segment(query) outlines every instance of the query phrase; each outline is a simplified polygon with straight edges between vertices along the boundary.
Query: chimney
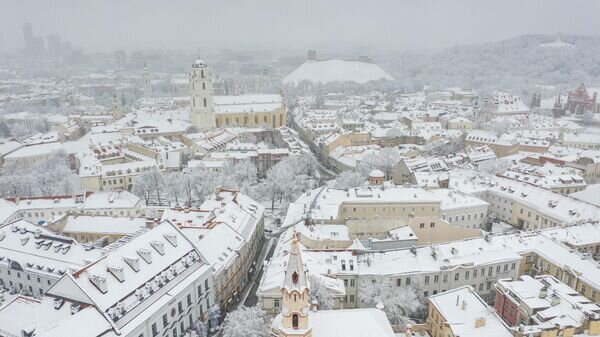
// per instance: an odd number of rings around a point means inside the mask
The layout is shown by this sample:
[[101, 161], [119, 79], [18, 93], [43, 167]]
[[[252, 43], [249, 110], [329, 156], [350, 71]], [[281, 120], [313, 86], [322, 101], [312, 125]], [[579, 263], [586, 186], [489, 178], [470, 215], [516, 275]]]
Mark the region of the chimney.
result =
[[311, 306], [311, 311], [313, 312], [317, 312], [318, 310], [318, 302], [316, 299], [312, 301]]
[[485, 326], [486, 322], [485, 318], [483, 317], [477, 317], [475, 321], [475, 328], [477, 328]]
[[405, 337], [412, 337], [413, 335], [412, 329], [412, 325], [411, 324], [407, 324], [406, 326]]
[[15, 204], [18, 206], [20, 202], [20, 198], [21, 200], [20, 196], [16, 196], [15, 199]]
[[548, 290], [547, 286], [545, 286], [541, 288], [539, 294], [539, 298], [542, 299], [546, 298], [547, 294], [548, 294]]

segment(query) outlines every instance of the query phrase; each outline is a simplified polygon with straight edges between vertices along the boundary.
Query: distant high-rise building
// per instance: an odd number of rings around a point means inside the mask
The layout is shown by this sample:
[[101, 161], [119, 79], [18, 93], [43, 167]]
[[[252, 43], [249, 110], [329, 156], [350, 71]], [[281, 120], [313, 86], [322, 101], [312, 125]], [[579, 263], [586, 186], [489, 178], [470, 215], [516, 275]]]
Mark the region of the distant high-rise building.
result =
[[23, 33], [24, 37], [25, 47], [27, 50], [32, 45], [34, 37], [33, 35], [33, 31], [31, 23], [25, 23], [23, 26]]
[[25, 48], [24, 49], [26, 54], [32, 56], [41, 56], [44, 51], [44, 42], [43, 38], [34, 36], [32, 27], [31, 23], [25, 23], [23, 26], [23, 32]]
[[314, 61], [318, 60], [317, 59], [317, 51], [312, 49], [309, 49], [307, 52], [307, 60]]
[[47, 36], [47, 39], [46, 37], [47, 43], [48, 51], [51, 56], [59, 56], [61, 55], [62, 45], [60, 35], [56, 34], [52, 34]]
[[121, 70], [126, 68], [126, 64], [127, 58], [126, 60], [126, 55], [125, 51], [121, 50], [118, 50], [114, 52], [114, 53], [116, 64], [117, 69]]

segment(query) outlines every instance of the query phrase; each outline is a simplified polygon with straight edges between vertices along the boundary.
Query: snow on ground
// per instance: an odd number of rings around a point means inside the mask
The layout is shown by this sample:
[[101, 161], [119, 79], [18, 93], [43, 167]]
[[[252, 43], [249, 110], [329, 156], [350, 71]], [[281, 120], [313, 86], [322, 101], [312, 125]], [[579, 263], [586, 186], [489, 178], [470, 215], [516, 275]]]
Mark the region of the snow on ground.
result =
[[324, 83], [336, 81], [350, 81], [360, 83], [365, 83], [371, 81], [382, 79], [391, 80], [395, 79], [383, 70], [376, 64], [356, 61], [332, 60], [324, 61], [307, 61], [282, 80], [284, 84], [296, 84], [304, 80]]

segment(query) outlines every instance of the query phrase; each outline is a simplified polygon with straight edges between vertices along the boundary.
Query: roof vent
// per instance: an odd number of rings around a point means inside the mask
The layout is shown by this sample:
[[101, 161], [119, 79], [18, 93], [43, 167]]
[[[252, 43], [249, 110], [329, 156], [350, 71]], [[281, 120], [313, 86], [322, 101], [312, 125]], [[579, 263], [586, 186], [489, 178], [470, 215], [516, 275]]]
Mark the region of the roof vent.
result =
[[55, 298], [54, 301], [54, 308], [55, 310], [59, 310], [62, 306], [64, 303], [64, 299], [62, 298]]
[[174, 233], [165, 233], [163, 236], [172, 246], [177, 247], [177, 235]]
[[141, 269], [140, 268], [139, 258], [135, 257], [124, 257], [123, 260], [136, 272], [137, 272]]
[[119, 282], [123, 282], [124, 280], [124, 268], [120, 266], [119, 267], [115, 266], [108, 266], [107, 268], [109, 272], [115, 276], [115, 277]]
[[164, 243], [165, 242], [156, 240], [149, 243], [160, 255], [164, 255], [165, 253], [165, 248]]
[[71, 314], [77, 314], [75, 313], [79, 312], [80, 308], [80, 304], [78, 303], [72, 303], [71, 306]]
[[152, 263], [152, 258], [151, 251], [147, 249], [142, 248], [137, 250], [138, 255], [143, 258], [145, 262], [149, 264]]
[[103, 294], [107, 292], [107, 281], [106, 277], [101, 276], [97, 275], [89, 275], [89, 280], [96, 286], [99, 291], [103, 293]]

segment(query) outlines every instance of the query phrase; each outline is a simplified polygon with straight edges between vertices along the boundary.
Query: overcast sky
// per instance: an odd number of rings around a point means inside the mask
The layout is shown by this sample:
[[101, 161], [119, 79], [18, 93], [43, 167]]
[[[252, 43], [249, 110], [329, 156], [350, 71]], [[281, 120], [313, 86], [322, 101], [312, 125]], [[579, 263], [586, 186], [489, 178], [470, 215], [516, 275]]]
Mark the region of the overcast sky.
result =
[[436, 49], [460, 44], [493, 41], [531, 33], [554, 34], [558, 32], [594, 35], [600, 33], [600, 0], [274, 0], [18, 0], [0, 0], [0, 51], [12, 51], [23, 47], [22, 26], [24, 22], [32, 23], [35, 35], [41, 36], [56, 33], [87, 50], [102, 51], [148, 49], [177, 49], [194, 50], [199, 47], [219, 48], [304, 49], [311, 47], [322, 49], [345, 47], [369, 48], [374, 50], [401, 49]]

